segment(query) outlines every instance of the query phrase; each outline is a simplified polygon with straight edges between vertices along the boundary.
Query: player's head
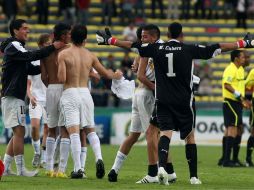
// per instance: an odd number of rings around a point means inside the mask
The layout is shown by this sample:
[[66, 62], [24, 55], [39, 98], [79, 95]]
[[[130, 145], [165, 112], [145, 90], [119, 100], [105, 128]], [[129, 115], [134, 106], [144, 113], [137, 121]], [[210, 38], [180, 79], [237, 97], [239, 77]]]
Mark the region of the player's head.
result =
[[54, 33], [54, 41], [61, 41], [67, 44], [68, 43], [70, 42], [70, 34], [71, 26], [67, 24], [63, 23], [59, 23], [55, 25], [53, 33]]
[[71, 39], [74, 45], [78, 45], [79, 46], [83, 44], [83, 41], [84, 43], [87, 37], [87, 29], [85, 25], [82, 25], [78, 24], [76, 25], [72, 28], [71, 35]]
[[245, 67], [249, 66], [250, 62], [250, 52], [246, 50], [243, 50], [243, 51], [245, 58], [245, 62], [243, 66], [244, 67]]
[[174, 22], [168, 26], [168, 37], [172, 39], [178, 39], [180, 41], [184, 40], [183, 39], [182, 25], [181, 24], [177, 22]]
[[48, 45], [52, 44], [52, 40], [50, 34], [46, 33], [47, 34], [42, 34], [40, 35], [38, 40], [37, 43], [40, 48], [47, 46], [50, 46]]
[[9, 31], [12, 37], [14, 37], [18, 39], [19, 40], [24, 42], [28, 40], [28, 37], [29, 29], [28, 25], [25, 20], [21, 19], [15, 19], [17, 20], [12, 20], [9, 26]]
[[242, 65], [243, 66], [245, 62], [245, 56], [243, 51], [241, 50], [233, 50], [231, 53], [231, 62], [232, 62], [238, 65]]
[[160, 28], [159, 30], [158, 26], [152, 24], [148, 24], [143, 27], [141, 37], [141, 41], [144, 43], [154, 43], [158, 40], [160, 39]]

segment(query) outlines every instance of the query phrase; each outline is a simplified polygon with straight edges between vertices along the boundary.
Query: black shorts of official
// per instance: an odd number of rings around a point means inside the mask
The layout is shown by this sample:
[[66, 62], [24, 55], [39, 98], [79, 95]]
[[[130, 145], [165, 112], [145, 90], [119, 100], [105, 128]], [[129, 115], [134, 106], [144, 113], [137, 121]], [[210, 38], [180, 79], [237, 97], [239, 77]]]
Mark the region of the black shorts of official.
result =
[[180, 137], [181, 139], [185, 139], [192, 131], [195, 126], [195, 109], [194, 102], [192, 106], [191, 106], [169, 105], [157, 102], [157, 115], [159, 127], [161, 131], [172, 130], [176, 131], [180, 131]]
[[155, 104], [152, 114], [150, 118], [150, 124], [152, 124], [154, 126], [159, 128], [158, 124], [157, 115], [157, 110], [156, 112], [157, 107], [156, 104]]
[[225, 98], [223, 104], [223, 108], [224, 124], [226, 128], [229, 126], [238, 126], [242, 124], [243, 124], [242, 117], [242, 111], [243, 107], [240, 101], [234, 101], [230, 99]]
[[252, 99], [252, 105], [250, 113], [249, 121], [250, 127], [254, 127], [254, 99]]

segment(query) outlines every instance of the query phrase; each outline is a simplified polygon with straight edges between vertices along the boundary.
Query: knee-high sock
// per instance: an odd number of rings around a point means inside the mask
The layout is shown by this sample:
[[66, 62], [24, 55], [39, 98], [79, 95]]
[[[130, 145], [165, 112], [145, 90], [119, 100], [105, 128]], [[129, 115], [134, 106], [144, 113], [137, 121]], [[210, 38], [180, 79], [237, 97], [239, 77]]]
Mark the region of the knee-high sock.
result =
[[113, 165], [112, 168], [113, 169], [114, 169], [117, 174], [121, 168], [123, 164], [124, 160], [126, 160], [127, 156], [128, 155], [123, 154], [122, 152], [118, 151]]
[[173, 174], [174, 172], [173, 164], [172, 163], [168, 163], [167, 162], [166, 167], [165, 169], [168, 174]]
[[75, 133], [70, 135], [71, 147], [72, 153], [74, 164], [74, 170], [75, 172], [79, 170], [80, 168], [81, 170], [80, 156], [81, 152], [81, 148], [80, 135], [77, 133]]
[[18, 156], [14, 156], [17, 170], [17, 175], [21, 175], [21, 173], [25, 170], [25, 166], [24, 157], [23, 155], [16, 155]]
[[221, 159], [224, 160], [225, 156], [226, 144], [226, 136], [223, 136], [222, 143], [222, 155]]
[[51, 137], [47, 137], [46, 142], [46, 155], [47, 153], [46, 160], [46, 170], [51, 171], [53, 170], [53, 158], [55, 150], [55, 139]]
[[246, 160], [248, 160], [248, 161], [252, 159], [251, 156], [252, 158], [252, 154], [254, 147], [254, 136], [250, 136], [247, 142], [247, 149]]
[[167, 158], [168, 160], [168, 155], [170, 140], [167, 136], [161, 136], [158, 144], [158, 151], [159, 163], [159, 167], [163, 167], [166, 168]]
[[237, 135], [234, 140], [233, 149], [233, 160], [236, 160], [234, 161], [238, 160], [238, 158], [240, 147], [242, 136]]
[[87, 147], [81, 147], [81, 153], [80, 157], [81, 163], [81, 168], [84, 172], [85, 169], [85, 165], [87, 156]]
[[94, 153], [96, 161], [99, 159], [103, 159], [102, 158], [101, 150], [100, 141], [96, 133], [94, 132], [92, 132], [88, 134], [87, 137], [90, 144]]
[[32, 138], [32, 143], [34, 150], [35, 154], [39, 154], [40, 156], [40, 146], [41, 142], [40, 144], [40, 139], [36, 141], [35, 142]]
[[190, 179], [192, 177], [198, 177], [197, 174], [197, 149], [196, 144], [186, 144], [185, 148], [186, 158], [188, 162], [190, 175]]
[[14, 158], [14, 157], [11, 156], [7, 154], [5, 154], [4, 157], [4, 161], [5, 171], [10, 170], [11, 163]]
[[60, 147], [60, 158], [59, 171], [64, 173], [65, 172], [68, 160], [70, 147], [70, 139], [68, 138], [61, 138]]
[[224, 160], [225, 162], [229, 162], [230, 160], [231, 153], [234, 141], [234, 138], [232, 136], [228, 136], [227, 138], [226, 136], [226, 147]]

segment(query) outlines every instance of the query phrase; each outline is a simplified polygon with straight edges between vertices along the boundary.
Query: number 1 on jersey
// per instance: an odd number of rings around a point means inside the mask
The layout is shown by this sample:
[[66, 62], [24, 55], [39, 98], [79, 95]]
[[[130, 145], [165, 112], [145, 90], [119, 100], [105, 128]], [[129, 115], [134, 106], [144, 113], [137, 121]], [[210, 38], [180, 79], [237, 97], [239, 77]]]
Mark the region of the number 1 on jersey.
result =
[[168, 71], [167, 76], [170, 77], [175, 77], [176, 75], [173, 71], [173, 53], [168, 53], [169, 54], [166, 54], [167, 59], [168, 57]]

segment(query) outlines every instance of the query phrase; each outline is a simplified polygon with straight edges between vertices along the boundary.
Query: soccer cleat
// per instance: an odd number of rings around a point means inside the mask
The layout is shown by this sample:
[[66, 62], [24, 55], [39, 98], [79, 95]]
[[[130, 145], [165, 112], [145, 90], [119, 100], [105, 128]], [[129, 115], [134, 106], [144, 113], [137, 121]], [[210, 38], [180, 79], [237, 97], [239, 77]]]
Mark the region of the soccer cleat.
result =
[[223, 158], [220, 158], [217, 165], [219, 166], [223, 166], [223, 160], [224, 162]]
[[163, 167], [159, 167], [158, 172], [158, 178], [159, 184], [165, 185], [169, 185], [168, 180], [168, 174]]
[[116, 173], [114, 169], [111, 169], [109, 173], [108, 174], [108, 181], [111, 182], [117, 182], [117, 178], [118, 174]]
[[233, 164], [234, 163], [236, 167], [244, 167], [245, 166], [238, 158], [237, 160], [233, 160]]
[[35, 154], [32, 161], [32, 166], [36, 168], [40, 166], [40, 154]]
[[5, 170], [3, 174], [3, 176], [15, 176], [17, 174], [10, 169], [7, 170]]
[[168, 182], [170, 183], [172, 183], [176, 182], [177, 177], [175, 172], [171, 174], [168, 174]]
[[245, 166], [248, 167], [254, 167], [254, 165], [251, 159], [246, 159], [246, 161]]
[[59, 167], [59, 163], [54, 163], [53, 169], [55, 173], [58, 171]]
[[223, 167], [236, 167], [235, 163], [231, 161], [230, 161], [225, 162], [224, 160], [223, 165]]
[[46, 169], [46, 162], [41, 162], [40, 164], [40, 168]]
[[25, 169], [26, 170], [21, 171], [21, 173], [16, 175], [20, 176], [31, 177], [37, 176], [39, 172], [38, 170], [30, 171], [29, 171]]
[[74, 179], [82, 179], [83, 177], [83, 173], [84, 173], [80, 168], [77, 172], [73, 172], [75, 171], [71, 172], [71, 178]]
[[196, 177], [191, 177], [190, 182], [193, 186], [194, 185], [202, 184], [202, 182]]
[[46, 176], [51, 177], [55, 177], [56, 175], [54, 171], [46, 171], [45, 175], [46, 173]]
[[159, 182], [158, 177], [158, 176], [153, 177], [148, 175], [145, 176], [145, 177], [140, 180], [136, 182], [137, 184], [152, 183], [158, 183]]
[[99, 179], [103, 178], [105, 174], [104, 164], [102, 160], [100, 159], [98, 159], [96, 163], [96, 177]]
[[68, 178], [68, 176], [63, 172], [57, 172], [56, 174], [56, 178]]

